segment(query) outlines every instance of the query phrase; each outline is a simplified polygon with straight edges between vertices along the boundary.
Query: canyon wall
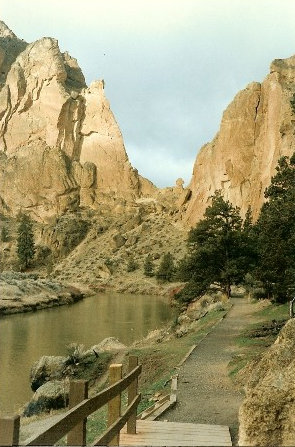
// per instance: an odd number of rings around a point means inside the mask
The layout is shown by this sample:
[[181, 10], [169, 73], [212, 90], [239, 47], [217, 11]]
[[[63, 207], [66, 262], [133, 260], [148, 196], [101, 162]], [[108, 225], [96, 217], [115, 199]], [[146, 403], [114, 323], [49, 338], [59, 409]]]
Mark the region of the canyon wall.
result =
[[74, 210], [81, 206], [98, 208], [105, 199], [111, 203], [118, 198], [129, 201], [153, 192], [155, 188], [152, 183], [141, 178], [128, 160], [121, 132], [104, 93], [104, 81], [95, 81], [87, 88], [83, 74], [76, 60], [67, 53], [61, 53], [57, 40], [46, 37], [29, 44], [17, 38], [4, 23], [0, 23], [0, 212], [15, 215], [20, 211], [29, 212], [35, 220], [46, 220], [67, 210]]
[[292, 110], [290, 102], [295, 92], [295, 56], [283, 60], [278, 59], [271, 64], [270, 73], [262, 83], [254, 82], [250, 84], [243, 90], [239, 92], [223, 114], [219, 132], [211, 142], [203, 146], [196, 159], [191, 182], [189, 186], [191, 197], [184, 214], [184, 220], [193, 226], [203, 215], [206, 208], [210, 203], [210, 198], [218, 188], [223, 192], [224, 197], [241, 208], [243, 215], [250, 205], [256, 218], [264, 199], [264, 190], [270, 183], [271, 177], [275, 172], [278, 159], [283, 155], [291, 155], [295, 149], [294, 127], [295, 119], [295, 114]]

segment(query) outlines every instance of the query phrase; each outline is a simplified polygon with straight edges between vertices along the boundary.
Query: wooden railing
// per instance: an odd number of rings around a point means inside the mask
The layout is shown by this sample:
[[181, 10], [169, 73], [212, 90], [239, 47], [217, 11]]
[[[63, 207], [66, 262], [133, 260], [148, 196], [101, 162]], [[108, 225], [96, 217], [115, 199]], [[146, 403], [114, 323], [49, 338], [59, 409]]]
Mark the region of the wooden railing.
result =
[[[142, 396], [138, 393], [138, 378], [142, 370], [142, 366], [138, 364], [138, 360], [136, 356], [129, 356], [129, 373], [122, 379], [122, 364], [114, 364], [109, 367], [109, 374], [110, 386], [93, 397], [88, 399], [88, 384], [84, 381], [74, 381], [70, 383], [69, 402], [69, 410], [61, 415], [49, 426], [41, 433], [33, 436], [23, 445], [30, 446], [50, 446], [55, 444], [63, 437], [67, 434], [67, 446], [82, 446], [86, 445], [86, 424], [88, 416], [106, 404], [108, 404], [108, 428], [101, 436], [94, 441], [93, 445], [119, 445], [119, 435], [122, 428], [127, 422], [127, 433], [136, 433], [136, 419], [137, 407]], [[19, 445], [20, 416], [13, 417], [0, 419], [0, 446], [14, 446]], [[128, 404], [123, 414], [121, 414], [121, 393], [128, 388]]]

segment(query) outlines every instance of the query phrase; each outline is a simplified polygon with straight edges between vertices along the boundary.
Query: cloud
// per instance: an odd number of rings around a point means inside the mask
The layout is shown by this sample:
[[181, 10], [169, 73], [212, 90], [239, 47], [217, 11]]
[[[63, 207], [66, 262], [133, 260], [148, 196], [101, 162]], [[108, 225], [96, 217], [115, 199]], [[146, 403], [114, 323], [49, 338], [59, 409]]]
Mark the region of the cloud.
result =
[[137, 167], [138, 171], [151, 181], [158, 187], [175, 186], [175, 181], [179, 178], [183, 178], [185, 184], [188, 184], [191, 178], [192, 172], [191, 159], [184, 155], [180, 157], [178, 153], [176, 157], [172, 151], [167, 150], [167, 147], [157, 146], [136, 146], [129, 143], [126, 147], [132, 165]]
[[[30, 42], [46, 34], [58, 38], [61, 50], [67, 50], [77, 58], [89, 84], [94, 79], [104, 78], [106, 82], [106, 92], [115, 116], [121, 128], [128, 153], [134, 166], [144, 175], [160, 185], [173, 184], [176, 177], [190, 177], [197, 152], [204, 143], [212, 139], [218, 130], [222, 112], [238, 91], [254, 80], [261, 81], [267, 75], [270, 62], [274, 59], [288, 57], [295, 53], [295, 0], [261, 0], [257, 2], [246, 0], [86, 0], [53, 0], [40, 4], [40, 0], [0, 0], [2, 17], [18, 36]], [[149, 162], [157, 159], [157, 167], [153, 169]], [[146, 153], [150, 159], [144, 159]]]

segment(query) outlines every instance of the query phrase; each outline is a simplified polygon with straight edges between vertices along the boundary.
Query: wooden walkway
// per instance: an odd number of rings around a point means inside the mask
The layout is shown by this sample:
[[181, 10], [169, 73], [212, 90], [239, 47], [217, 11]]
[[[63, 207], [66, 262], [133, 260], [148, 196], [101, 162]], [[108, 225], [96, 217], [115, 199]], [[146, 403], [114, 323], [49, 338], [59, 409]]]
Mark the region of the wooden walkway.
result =
[[138, 420], [136, 426], [137, 434], [126, 434], [126, 425], [120, 433], [120, 446], [193, 446], [195, 447], [200, 446], [232, 446], [231, 438], [228, 426], [185, 423]]

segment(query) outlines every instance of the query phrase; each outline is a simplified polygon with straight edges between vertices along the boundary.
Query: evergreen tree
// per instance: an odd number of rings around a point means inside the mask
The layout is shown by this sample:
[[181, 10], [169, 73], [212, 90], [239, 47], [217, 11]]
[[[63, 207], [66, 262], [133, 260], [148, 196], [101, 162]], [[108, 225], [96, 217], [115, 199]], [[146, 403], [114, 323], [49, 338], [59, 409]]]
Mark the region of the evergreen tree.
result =
[[256, 272], [257, 278], [262, 281], [269, 297], [273, 298], [279, 302], [284, 302], [294, 295], [295, 285], [295, 221], [294, 217], [295, 213], [295, 154], [290, 158], [285, 156], [280, 159], [278, 163], [276, 175], [271, 179], [271, 184], [265, 191], [265, 196], [268, 200], [263, 206], [257, 223], [258, 241], [258, 266]]
[[127, 265], [127, 272], [132, 272], [136, 270], [137, 268], [138, 270], [138, 264], [134, 259], [133, 257], [129, 259]]
[[5, 226], [3, 226], [1, 230], [1, 241], [3, 242], [7, 242], [9, 239], [9, 235], [8, 228]]
[[[188, 283], [180, 293], [179, 298], [185, 301], [190, 301], [191, 299], [201, 295], [214, 283], [218, 283], [225, 293], [230, 297], [232, 284], [241, 282], [248, 269], [248, 256], [247, 235], [246, 231], [243, 231], [242, 220], [239, 213], [239, 208], [233, 206], [229, 201], [225, 201], [220, 191], [216, 191], [213, 197], [211, 206], [207, 207], [203, 219], [199, 221], [195, 228], [190, 231], [188, 239], [188, 255], [184, 258], [180, 264], [180, 278]], [[249, 216], [247, 219], [247, 226], [250, 225]]]
[[173, 257], [171, 253], [170, 252], [166, 253], [165, 253], [159, 266], [158, 270], [156, 274], [157, 279], [165, 281], [171, 281], [175, 270]]
[[152, 257], [149, 253], [145, 259], [144, 266], [144, 275], [148, 277], [150, 277], [154, 276], [155, 272], [154, 271], [154, 266], [153, 262]]
[[19, 217], [19, 221], [20, 221], [17, 232], [18, 233], [17, 242], [17, 252], [22, 268], [28, 268], [33, 258], [35, 253], [35, 249], [33, 229], [33, 224], [31, 218], [25, 214], [21, 214]]

